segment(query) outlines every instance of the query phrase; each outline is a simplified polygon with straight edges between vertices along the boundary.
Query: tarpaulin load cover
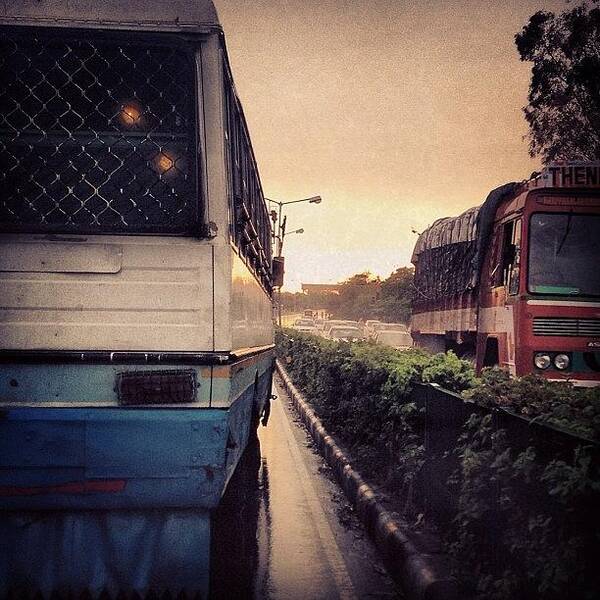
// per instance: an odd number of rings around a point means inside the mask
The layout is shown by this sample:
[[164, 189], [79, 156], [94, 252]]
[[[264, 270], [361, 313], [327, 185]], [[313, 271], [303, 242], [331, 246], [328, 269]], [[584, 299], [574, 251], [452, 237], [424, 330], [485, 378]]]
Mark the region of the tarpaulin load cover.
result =
[[483, 205], [471, 208], [456, 217], [448, 217], [437, 220], [419, 236], [413, 252], [412, 262], [415, 266], [415, 303], [445, 298], [476, 289], [479, 283], [479, 274], [498, 205], [504, 198], [513, 193], [517, 184], [509, 183], [491, 191]]
[[412, 261], [416, 268], [415, 273], [416, 301], [433, 299], [450, 296], [467, 290], [472, 280], [472, 262], [476, 248], [476, 222], [480, 207], [474, 207], [456, 217], [439, 219], [419, 237], [413, 253]]

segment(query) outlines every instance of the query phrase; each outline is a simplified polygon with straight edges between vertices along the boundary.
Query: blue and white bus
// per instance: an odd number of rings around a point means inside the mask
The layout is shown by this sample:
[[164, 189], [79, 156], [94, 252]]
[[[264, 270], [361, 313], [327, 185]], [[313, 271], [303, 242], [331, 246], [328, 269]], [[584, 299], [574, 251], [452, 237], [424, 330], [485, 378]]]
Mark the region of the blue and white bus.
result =
[[20, 0], [0, 5], [0, 521], [0, 596], [22, 590], [102, 593], [207, 590], [210, 518], [260, 418], [268, 417], [273, 360], [271, 227], [245, 119], [233, 82], [221, 26], [210, 0], [96, 0]]

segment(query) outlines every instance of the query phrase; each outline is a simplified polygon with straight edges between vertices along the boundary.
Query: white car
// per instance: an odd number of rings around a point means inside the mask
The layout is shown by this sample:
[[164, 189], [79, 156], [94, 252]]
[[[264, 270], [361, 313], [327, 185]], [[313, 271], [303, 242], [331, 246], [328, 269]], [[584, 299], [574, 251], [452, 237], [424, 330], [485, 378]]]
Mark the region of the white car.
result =
[[315, 324], [313, 319], [311, 318], [301, 318], [295, 320], [293, 326], [294, 328], [307, 327], [315, 328]]
[[413, 347], [413, 340], [411, 335], [407, 331], [393, 330], [381, 330], [376, 334], [375, 341], [378, 343], [398, 349], [403, 350]]
[[363, 326], [363, 330], [365, 334], [370, 335], [373, 331], [373, 326], [376, 324], [381, 323], [381, 320], [369, 319], [364, 322]]
[[408, 328], [405, 324], [401, 323], [394, 323], [376, 322], [372, 324], [369, 330], [368, 336], [373, 339], [377, 336], [379, 332], [384, 331], [390, 331], [388, 330], [408, 332]]
[[326, 321], [323, 327], [322, 331], [324, 336], [327, 337], [330, 330], [334, 327], [339, 327], [339, 326], [352, 324], [353, 327], [357, 324], [342, 320], [336, 319], [334, 320], [330, 320]]
[[349, 325], [336, 325], [330, 329], [327, 335], [328, 338], [333, 340], [348, 341], [363, 340], [367, 338], [362, 331], [358, 327]]

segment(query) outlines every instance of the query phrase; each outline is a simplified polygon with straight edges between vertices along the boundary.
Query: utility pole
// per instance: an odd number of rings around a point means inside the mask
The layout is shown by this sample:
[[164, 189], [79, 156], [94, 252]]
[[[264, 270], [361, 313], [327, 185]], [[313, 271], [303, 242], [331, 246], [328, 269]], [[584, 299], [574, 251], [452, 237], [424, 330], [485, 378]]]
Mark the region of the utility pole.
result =
[[[265, 198], [269, 202], [278, 206], [278, 210], [271, 211], [271, 218], [274, 225], [277, 224], [276, 231], [274, 226], [273, 238], [277, 240], [276, 249], [276, 256], [280, 258], [282, 257], [283, 244], [286, 233], [287, 216], [283, 216], [283, 206], [303, 202], [307, 202], [315, 204], [321, 203], [322, 199], [320, 196], [313, 196], [313, 197], [297, 200], [283, 202]], [[277, 302], [278, 324], [280, 328], [282, 325], [282, 314], [281, 291], [281, 286], [277, 287]], [[290, 232], [290, 234], [295, 233], [301, 234], [305, 232], [303, 228]]]

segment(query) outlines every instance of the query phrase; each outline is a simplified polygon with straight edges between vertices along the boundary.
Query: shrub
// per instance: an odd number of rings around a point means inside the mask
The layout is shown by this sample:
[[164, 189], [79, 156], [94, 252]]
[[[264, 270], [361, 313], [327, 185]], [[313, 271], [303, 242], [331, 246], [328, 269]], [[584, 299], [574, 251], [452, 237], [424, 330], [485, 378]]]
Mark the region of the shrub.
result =
[[474, 379], [473, 365], [450, 354], [432, 355], [420, 349], [401, 351], [367, 342], [353, 343], [335, 342], [292, 330], [282, 330], [277, 333], [277, 354], [295, 382], [302, 390], [329, 431], [335, 434], [353, 453], [359, 466], [377, 477], [393, 491], [404, 498], [406, 513], [415, 509], [415, 481], [424, 461], [423, 434], [423, 417], [410, 396], [413, 385], [424, 380], [439, 383], [456, 391], [464, 390], [467, 381]]
[[496, 368], [482, 370], [481, 378], [474, 382], [475, 386], [463, 393], [464, 397], [486, 407], [501, 407], [532, 420], [550, 425], [592, 440], [600, 441], [600, 387], [590, 388], [577, 388], [566, 382], [552, 382], [535, 375], [529, 375], [519, 378], [512, 378], [504, 371]]
[[532, 446], [520, 449], [509, 443], [509, 433], [505, 429], [493, 430], [491, 414], [471, 414], [455, 452], [459, 465], [450, 482], [458, 499], [457, 513], [447, 534], [448, 547], [455, 560], [459, 580], [469, 583], [476, 599], [501, 600], [534, 598], [548, 600], [597, 598], [600, 582], [594, 558], [597, 554], [600, 522], [596, 507], [600, 481], [597, 465], [592, 465], [592, 448], [581, 445], [576, 447], [564, 458], [545, 458]]
[[[457, 574], [478, 599], [505, 600], [536, 598], [547, 600], [572, 599], [585, 600], [600, 597], [600, 572], [593, 563], [599, 547], [600, 515], [596, 508], [600, 486], [598, 443], [600, 439], [600, 388], [574, 389], [570, 384], [551, 382], [534, 375], [514, 379], [499, 369], [485, 369], [477, 379], [471, 364], [451, 353], [432, 355], [418, 349], [399, 351], [369, 343], [339, 343], [285, 329], [277, 333], [277, 353], [297, 385], [301, 388], [328, 429], [350, 448], [361, 468], [404, 502], [404, 514], [412, 517], [425, 512], [424, 495], [428, 493], [429, 476], [444, 484], [448, 473], [453, 473], [447, 483], [451, 506], [449, 519], [440, 518], [450, 553], [456, 558]], [[414, 401], [413, 388], [419, 383], [435, 383], [475, 403], [462, 406], [466, 419], [457, 445], [437, 453], [424, 448], [425, 414]], [[514, 419], [509, 412], [529, 420]], [[560, 439], [558, 446], [546, 438]], [[532, 442], [531, 432], [541, 434]]]

